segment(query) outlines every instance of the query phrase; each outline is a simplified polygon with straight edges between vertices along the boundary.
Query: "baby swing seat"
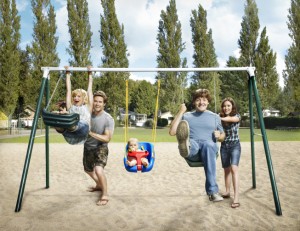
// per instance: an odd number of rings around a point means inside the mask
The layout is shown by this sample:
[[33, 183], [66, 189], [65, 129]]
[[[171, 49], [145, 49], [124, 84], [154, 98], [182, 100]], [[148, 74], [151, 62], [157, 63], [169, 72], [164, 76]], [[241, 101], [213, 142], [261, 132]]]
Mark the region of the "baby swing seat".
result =
[[[148, 172], [153, 168], [155, 157], [153, 144], [152, 144], [148, 142], [139, 142], [139, 149], [141, 150], [133, 151], [128, 151], [128, 143], [126, 146], [124, 160], [124, 165], [125, 169], [129, 172], [137, 172], [139, 171], [144, 172]], [[127, 156], [136, 158], [137, 161], [137, 165], [133, 166], [132, 167], [127, 164]], [[141, 162], [141, 158], [145, 158], [144, 157], [148, 159], [149, 164], [148, 167], [144, 167]]]

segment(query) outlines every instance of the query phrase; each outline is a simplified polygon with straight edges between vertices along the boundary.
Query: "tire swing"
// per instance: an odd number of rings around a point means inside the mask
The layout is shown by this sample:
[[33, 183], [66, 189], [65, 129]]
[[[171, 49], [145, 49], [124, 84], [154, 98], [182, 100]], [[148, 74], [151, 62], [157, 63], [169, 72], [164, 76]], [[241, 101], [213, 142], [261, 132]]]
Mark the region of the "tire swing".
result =
[[[139, 142], [139, 146], [137, 151], [132, 151], [128, 150], [128, 144], [127, 144], [126, 144], [125, 150], [125, 154], [123, 160], [125, 169], [129, 172], [147, 172], [151, 171], [154, 165], [155, 159], [154, 145], [156, 137], [157, 116], [158, 112], [158, 103], [160, 87], [160, 80], [158, 80], [157, 85], [157, 94], [156, 101], [155, 110], [152, 129], [152, 137], [153, 143], [148, 142]], [[127, 143], [127, 142], [128, 134], [128, 101], [128, 80], [126, 80], [126, 98], [125, 131], [125, 142]], [[131, 157], [136, 158], [137, 162], [138, 163], [134, 166], [129, 166], [127, 163], [127, 157]], [[141, 160], [143, 158], [147, 158], [149, 163], [150, 164], [146, 167], [142, 165]]]
[[79, 114], [75, 113], [61, 114], [55, 113], [48, 111], [48, 108], [52, 100], [53, 96], [55, 93], [61, 78], [63, 78], [61, 73], [61, 75], [58, 80], [52, 94], [48, 103], [46, 107], [42, 110], [42, 114], [43, 120], [45, 125], [53, 127], [64, 128], [69, 128], [78, 124], [80, 118]]

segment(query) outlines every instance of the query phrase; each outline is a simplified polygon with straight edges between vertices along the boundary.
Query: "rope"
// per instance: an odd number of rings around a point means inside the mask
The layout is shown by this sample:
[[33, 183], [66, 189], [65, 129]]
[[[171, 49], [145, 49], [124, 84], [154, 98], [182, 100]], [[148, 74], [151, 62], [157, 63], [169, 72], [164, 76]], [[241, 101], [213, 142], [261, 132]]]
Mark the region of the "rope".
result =
[[51, 96], [45, 109], [47, 110], [49, 106], [56, 91], [61, 78], [62, 78], [63, 75], [61, 73], [60, 76], [58, 79], [58, 81], [57, 81], [54, 89]]
[[160, 80], [158, 80], [157, 83], [157, 94], [156, 101], [155, 110], [153, 123], [152, 134], [152, 138], [154, 144], [156, 141], [156, 131], [157, 125], [158, 109], [158, 104], [160, 89]]
[[129, 99], [128, 92], [128, 80], [126, 80], [126, 101], [125, 105], [126, 103], [125, 118], [125, 136], [124, 134], [125, 139], [125, 143], [127, 143], [128, 139], [127, 136], [128, 138], [128, 106], [129, 102], [128, 97]]

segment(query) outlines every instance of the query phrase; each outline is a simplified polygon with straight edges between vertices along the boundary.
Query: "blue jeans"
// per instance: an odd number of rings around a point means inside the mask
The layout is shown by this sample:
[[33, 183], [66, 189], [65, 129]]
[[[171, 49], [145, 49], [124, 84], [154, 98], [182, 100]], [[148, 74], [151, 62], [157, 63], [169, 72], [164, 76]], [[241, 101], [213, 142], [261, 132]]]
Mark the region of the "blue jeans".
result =
[[86, 141], [89, 131], [89, 125], [87, 122], [83, 121], [79, 121], [77, 125], [77, 129], [76, 130], [71, 132], [67, 130], [66, 129], [63, 133], [63, 135], [66, 141], [70, 144], [82, 144]]
[[221, 153], [222, 167], [225, 168], [227, 168], [231, 166], [231, 165], [235, 165], [238, 166], [239, 164], [240, 157], [241, 153], [241, 147], [240, 142], [236, 142], [236, 143], [227, 144], [222, 142], [220, 151]]
[[212, 141], [200, 140], [192, 140], [191, 138], [190, 143], [190, 153], [188, 157], [187, 157], [189, 160], [197, 162], [200, 161], [203, 163], [206, 177], [205, 186], [206, 192], [209, 196], [213, 194], [218, 193], [219, 189], [216, 180], [216, 154], [218, 150], [218, 145]]

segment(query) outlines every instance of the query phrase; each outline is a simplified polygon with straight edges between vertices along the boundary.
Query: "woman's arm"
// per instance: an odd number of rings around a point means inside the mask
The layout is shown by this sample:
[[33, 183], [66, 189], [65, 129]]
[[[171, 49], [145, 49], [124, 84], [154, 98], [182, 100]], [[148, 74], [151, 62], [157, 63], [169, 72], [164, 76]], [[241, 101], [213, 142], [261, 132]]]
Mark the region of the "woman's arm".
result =
[[[88, 99], [88, 107], [90, 112], [92, 112], [93, 104], [93, 94], [92, 89], [93, 81], [92, 72], [90, 71], [88, 71], [88, 87], [87, 91]], [[88, 69], [90, 70], [91, 67], [89, 65]]]
[[239, 120], [241, 119], [237, 116], [227, 116], [225, 117], [221, 117], [221, 119], [223, 122], [234, 123], [241, 121]]
[[72, 99], [71, 92], [72, 94], [71, 87], [71, 82], [70, 77], [71, 79], [70, 72], [68, 69], [68, 66], [65, 66], [66, 72], [66, 109], [69, 110], [72, 104]]

